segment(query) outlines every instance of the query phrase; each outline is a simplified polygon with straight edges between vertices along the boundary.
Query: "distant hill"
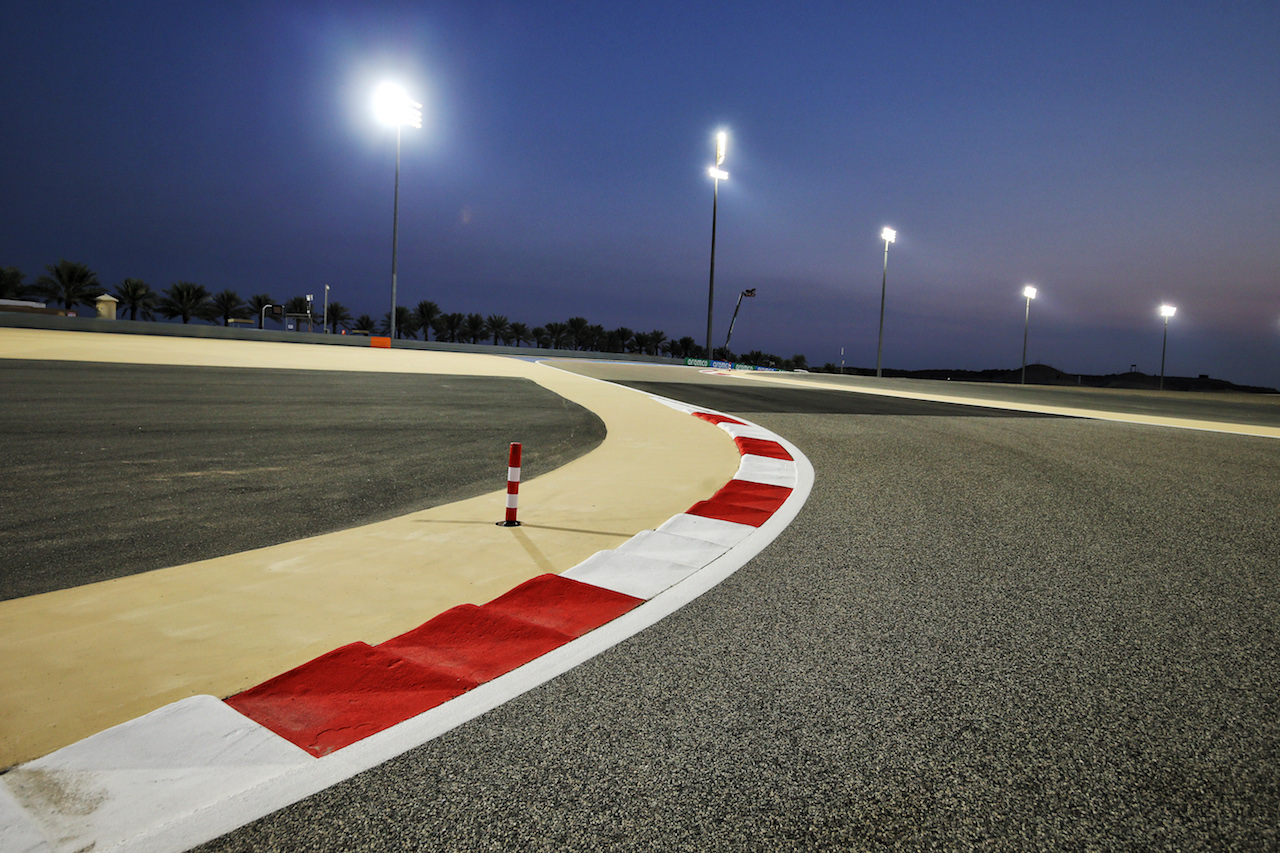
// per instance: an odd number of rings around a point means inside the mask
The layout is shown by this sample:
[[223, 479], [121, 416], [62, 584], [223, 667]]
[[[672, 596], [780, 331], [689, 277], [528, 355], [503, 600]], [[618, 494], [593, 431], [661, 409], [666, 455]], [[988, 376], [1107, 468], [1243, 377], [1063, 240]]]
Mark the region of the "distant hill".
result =
[[[1084, 386], [1103, 388], [1156, 390], [1159, 385], [1159, 377], [1137, 372], [1101, 375], [1069, 374], [1048, 365], [1030, 363], [1026, 368], [1026, 383], [1030, 385]], [[959, 370], [936, 369], [908, 371], [884, 369], [883, 375], [889, 377], [917, 378], [924, 379], [1019, 384], [1022, 370], [1017, 369]], [[1196, 377], [1165, 376], [1163, 389], [1175, 391], [1224, 391], [1273, 394], [1280, 393], [1276, 388], [1241, 385], [1203, 375]], [[866, 375], [874, 372], [859, 369], [846, 371]]]

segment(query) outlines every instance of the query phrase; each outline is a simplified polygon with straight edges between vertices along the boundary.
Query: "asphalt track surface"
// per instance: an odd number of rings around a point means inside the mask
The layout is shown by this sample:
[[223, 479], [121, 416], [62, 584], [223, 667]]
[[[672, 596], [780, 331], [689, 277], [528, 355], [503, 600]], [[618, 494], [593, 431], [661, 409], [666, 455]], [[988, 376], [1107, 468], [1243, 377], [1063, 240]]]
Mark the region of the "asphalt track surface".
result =
[[557, 468], [599, 445], [605, 428], [596, 415], [525, 379], [497, 377], [0, 360], [0, 447], [5, 447], [0, 479], [0, 555], [0, 601], [229, 554], [374, 522], [504, 488], [509, 442], [523, 441], [525, 479]]
[[[868, 414], [817, 412], [796, 392], [782, 389], [729, 409], [784, 435], [807, 453], [817, 472], [812, 496], [794, 523], [755, 560], [691, 605], [589, 662], [436, 740], [201, 848], [205, 850], [732, 850], [911, 849], [1070, 850], [1259, 850], [1280, 848], [1280, 672], [1277, 508], [1280, 504], [1280, 446], [1271, 439], [1077, 419], [926, 413], [902, 401]], [[733, 379], [696, 378], [682, 397], [719, 396]], [[583, 365], [579, 370], [618, 378], [628, 371]]]

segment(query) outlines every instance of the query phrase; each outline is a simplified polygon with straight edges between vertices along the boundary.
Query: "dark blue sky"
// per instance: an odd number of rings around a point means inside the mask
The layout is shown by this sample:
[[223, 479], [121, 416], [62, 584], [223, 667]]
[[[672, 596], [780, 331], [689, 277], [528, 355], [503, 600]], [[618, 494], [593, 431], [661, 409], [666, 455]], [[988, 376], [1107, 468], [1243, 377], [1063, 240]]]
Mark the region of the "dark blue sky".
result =
[[1029, 357], [1071, 372], [1159, 371], [1162, 300], [1179, 306], [1170, 328], [1168, 372], [1280, 386], [1280, 4], [1269, 2], [720, 3], [468, 2], [54, 3], [0, 14], [4, 41], [0, 262], [36, 276], [61, 257], [89, 264], [109, 287], [132, 275], [160, 289], [179, 279], [282, 298], [324, 289], [355, 312], [382, 316], [389, 303], [394, 132], [374, 123], [370, 93], [382, 78], [395, 78], [424, 103], [424, 129], [403, 131], [399, 302], [433, 299], [446, 311], [501, 313], [534, 326], [580, 314], [599, 324], [704, 338], [715, 130], [731, 133], [718, 214], [716, 343], [721, 343], [738, 290], [759, 288], [734, 330], [734, 349], [806, 354], [811, 362], [874, 366], [884, 225], [900, 232], [890, 252], [884, 364], [888, 367], [1016, 367], [1021, 357], [1024, 282], [1036, 283]]

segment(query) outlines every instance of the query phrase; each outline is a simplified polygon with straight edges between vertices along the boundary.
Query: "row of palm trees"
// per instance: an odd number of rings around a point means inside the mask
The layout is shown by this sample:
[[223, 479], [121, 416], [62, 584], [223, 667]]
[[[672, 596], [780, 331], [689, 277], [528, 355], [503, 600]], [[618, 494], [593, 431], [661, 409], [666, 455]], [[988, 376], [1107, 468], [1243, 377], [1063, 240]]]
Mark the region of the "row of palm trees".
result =
[[[436, 341], [477, 344], [486, 343], [559, 349], [661, 355], [680, 357], [701, 357], [705, 350], [688, 336], [673, 341], [661, 330], [643, 332], [624, 327], [609, 330], [580, 316], [532, 327], [499, 314], [444, 313], [435, 302], [424, 300], [412, 309], [397, 305], [394, 334], [398, 338], [415, 338], [420, 332], [424, 341], [434, 336]], [[392, 334], [386, 314], [377, 328], [381, 333]], [[357, 320], [352, 328], [359, 330], [368, 325], [367, 316]]]
[[[260, 311], [271, 302], [266, 295], [254, 296], [247, 303], [233, 289], [212, 294], [203, 286], [187, 281], [177, 281], [157, 294], [145, 280], [126, 277], [114, 290], [118, 312], [132, 320], [155, 320], [158, 315], [188, 323], [195, 318], [229, 325], [231, 319], [244, 319], [254, 310]], [[66, 311], [81, 305], [92, 306], [99, 297], [107, 293], [94, 272], [83, 263], [60, 260], [58, 264], [46, 266], [46, 273], [29, 286], [25, 281], [25, 274], [13, 266], [0, 269], [0, 298], [10, 299], [41, 297], [57, 304]]]
[[[422, 300], [414, 307], [396, 306], [394, 328], [388, 311], [377, 323], [368, 313], [355, 318], [341, 302], [329, 302], [324, 320], [335, 335], [341, 330], [414, 339], [420, 332], [423, 340], [476, 344], [486, 343], [570, 350], [660, 355], [678, 358], [704, 358], [707, 351], [690, 336], [672, 340], [661, 330], [643, 332], [624, 327], [609, 330], [580, 316], [532, 327], [499, 314], [444, 313], [434, 301]], [[184, 324], [196, 319], [225, 325], [253, 319], [261, 329], [266, 318], [282, 324], [289, 315], [313, 327], [319, 323], [313, 304], [301, 295], [280, 303], [264, 292], [245, 299], [229, 288], [214, 294], [194, 282], [177, 281], [157, 293], [142, 279], [126, 278], [110, 293], [118, 300], [117, 313], [131, 320], [181, 319]], [[106, 291], [93, 271], [83, 264], [61, 260], [31, 285], [25, 285], [25, 274], [13, 267], [0, 268], [0, 299], [19, 299], [31, 296], [43, 297], [69, 310], [81, 304], [90, 305]], [[787, 368], [807, 366], [803, 354], [784, 359], [757, 350], [738, 357], [724, 347], [716, 349], [716, 359]], [[279, 314], [266, 312], [267, 307], [284, 306]]]

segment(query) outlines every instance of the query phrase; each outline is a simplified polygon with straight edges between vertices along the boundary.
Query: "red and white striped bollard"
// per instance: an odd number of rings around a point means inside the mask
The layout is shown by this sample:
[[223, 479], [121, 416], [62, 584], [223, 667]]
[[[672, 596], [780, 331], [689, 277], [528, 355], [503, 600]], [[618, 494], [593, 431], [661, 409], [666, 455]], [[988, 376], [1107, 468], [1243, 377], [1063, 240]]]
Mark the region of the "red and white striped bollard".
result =
[[521, 464], [522, 445], [518, 442], [512, 442], [510, 446], [505, 520], [497, 524], [504, 527], [520, 526], [521, 522], [517, 521], [517, 511]]

